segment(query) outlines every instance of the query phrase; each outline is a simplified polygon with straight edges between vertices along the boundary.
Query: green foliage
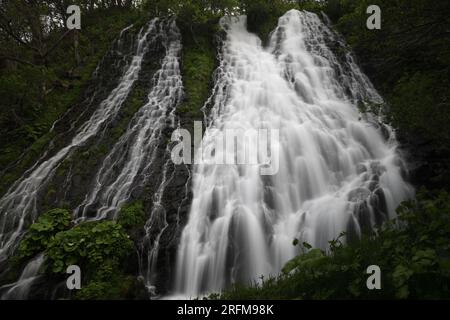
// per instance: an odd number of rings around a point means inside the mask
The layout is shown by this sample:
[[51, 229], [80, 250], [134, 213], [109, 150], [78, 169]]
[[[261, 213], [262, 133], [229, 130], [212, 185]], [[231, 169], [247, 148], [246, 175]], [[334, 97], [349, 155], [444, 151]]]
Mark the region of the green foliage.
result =
[[99, 268], [89, 281], [84, 285], [82, 286], [81, 290], [76, 291], [74, 298], [80, 300], [101, 300], [124, 299], [128, 299], [145, 298], [147, 294], [142, 286], [139, 289], [139, 283], [135, 276], [125, 275], [121, 269], [118, 266], [116, 262], [109, 261], [105, 261]]
[[183, 59], [181, 67], [185, 96], [185, 100], [177, 107], [177, 112], [186, 114], [191, 117], [199, 119], [203, 116], [201, 110], [210, 93], [213, 72], [216, 65], [216, 46], [214, 42], [214, 37], [218, 29], [217, 20], [195, 25], [185, 25], [184, 21], [178, 19], [182, 33], [183, 41]]
[[[359, 243], [343, 244], [338, 240], [331, 243], [330, 254], [326, 255], [318, 249], [314, 249], [289, 261], [284, 268], [282, 274], [276, 278], [266, 279], [262, 285], [246, 286], [238, 285], [219, 295], [214, 295], [209, 298], [238, 299], [392, 299], [418, 298], [435, 299], [447, 298], [450, 287], [450, 201], [450, 194], [446, 192], [428, 194], [424, 191], [418, 194], [418, 200], [405, 202], [398, 209], [398, 219], [385, 224], [378, 234], [364, 236]], [[366, 286], [367, 275], [366, 268], [374, 264], [380, 266], [382, 273], [382, 290], [368, 290]]]
[[234, 13], [238, 9], [239, 1], [237, 0], [147, 0], [144, 5], [144, 9], [149, 11], [154, 15], [160, 16], [165, 15], [176, 15], [180, 21], [187, 25], [199, 25], [204, 24], [213, 19], [218, 19], [224, 15]]
[[65, 209], [53, 209], [41, 215], [37, 221], [31, 225], [25, 237], [20, 243], [18, 250], [18, 258], [23, 259], [30, 258], [39, 253], [45, 250], [52, 239], [57, 233], [66, 230], [70, 227], [71, 219], [69, 211]]
[[47, 247], [46, 252], [48, 265], [50, 270], [55, 273], [63, 273], [69, 265], [77, 264], [84, 270], [88, 270], [95, 273], [103, 264], [109, 261], [117, 263], [129, 254], [133, 247], [132, 243], [128, 236], [120, 225], [112, 221], [106, 221], [102, 222], [89, 222], [83, 223], [69, 230], [58, 233], [50, 242]]
[[[12, 167], [6, 172], [2, 172], [2, 178], [0, 182], [0, 194], [27, 169], [30, 165], [36, 161], [55, 133], [48, 133], [54, 122], [58, 119], [70, 108], [81, 100], [81, 94], [88, 84], [92, 74], [100, 60], [109, 48], [114, 39], [124, 27], [133, 23], [138, 26], [141, 20], [141, 16], [138, 11], [112, 8], [106, 10], [99, 8], [98, 10], [88, 11], [83, 15], [83, 32], [79, 33], [79, 42], [78, 51], [81, 61], [75, 61], [75, 57], [72, 37], [67, 37], [52, 51], [47, 60], [46, 64], [42, 64], [38, 61], [33, 61], [35, 65], [22, 64], [9, 61], [2, 64], [2, 58], [3, 50], [9, 50], [15, 46], [0, 37], [1, 50], [0, 57], [0, 168]], [[21, 59], [28, 59], [34, 55], [27, 47], [19, 47], [17, 53]], [[60, 38], [63, 30], [57, 28], [52, 31], [51, 37]], [[0, 36], [3, 31], [0, 27]]]
[[[440, 169], [424, 176], [436, 185], [447, 187], [450, 180], [449, 153], [450, 54], [448, 26], [450, 22], [448, 1], [402, 0], [327, 0], [324, 8], [357, 54], [365, 70], [389, 101], [388, 118], [398, 130], [398, 136], [427, 153], [426, 160]], [[245, 286], [239, 284], [215, 298], [237, 299], [262, 298], [292, 299], [363, 298], [448, 298], [450, 282], [450, 197], [447, 192], [432, 195], [420, 193], [417, 201], [406, 202], [398, 209], [399, 219], [386, 224], [377, 234], [364, 236], [359, 243], [344, 244], [338, 239], [330, 242], [329, 255], [303, 242], [304, 253], [288, 262], [278, 277], [264, 280], [263, 285]], [[79, 34], [79, 53], [82, 61], [75, 61], [73, 38], [66, 38], [45, 60], [26, 46], [19, 45], [3, 34], [0, 40], [2, 47], [1, 54], [13, 55], [30, 63], [13, 62], [0, 57], [0, 167], [5, 168], [19, 158], [17, 165], [3, 172], [0, 184], [0, 194], [38, 157], [55, 134], [47, 132], [54, 121], [78, 101], [94, 69], [114, 38], [123, 27], [134, 21], [136, 29], [147, 17], [134, 10], [114, 10], [115, 2], [101, 1], [101, 7], [91, 7], [91, 2], [78, 1], [88, 13], [83, 16], [83, 32]], [[136, 295], [133, 291], [141, 288], [134, 277], [125, 274], [123, 263], [133, 249], [132, 242], [126, 233], [143, 225], [146, 215], [141, 201], [124, 206], [117, 222], [87, 222], [70, 229], [70, 212], [57, 208], [44, 214], [31, 227], [19, 246], [18, 258], [27, 259], [45, 250], [47, 256], [48, 273], [63, 274], [69, 264], [79, 264], [85, 271], [83, 289], [74, 294], [77, 299], [116, 299]], [[214, 38], [218, 29], [218, 19], [225, 14], [247, 13], [248, 28], [265, 42], [282, 14], [292, 8], [319, 10], [323, 5], [317, 1], [221, 0], [148, 0], [144, 6], [146, 13], [159, 16], [176, 14], [183, 37], [183, 51], [182, 72], [186, 98], [177, 111], [192, 117], [202, 117], [200, 110], [209, 95], [211, 78], [215, 65], [216, 46]], [[91, 166], [108, 151], [108, 144], [122, 134], [129, 120], [142, 104], [145, 97], [145, 86], [137, 83], [124, 106], [121, 116], [106, 143], [82, 152], [74, 161]], [[382, 291], [369, 291], [366, 287], [366, 267], [372, 264], [380, 265], [382, 272]], [[365, 26], [367, 15], [365, 10], [369, 4], [379, 4], [382, 9], [382, 30], [368, 30]], [[61, 36], [62, 29], [51, 30], [44, 48]], [[30, 30], [27, 24], [13, 26], [19, 30]], [[364, 110], [379, 110], [379, 106], [366, 106]], [[22, 23], [23, 15], [13, 22]], [[48, 195], [57, 190], [51, 186]], [[18, 157], [28, 147], [22, 158]]]
[[450, 152], [450, 116], [450, 82], [448, 77], [443, 74], [428, 72], [426, 73], [416, 72], [411, 75], [405, 75], [399, 79], [393, 89], [391, 101], [393, 106], [390, 113], [391, 121], [403, 132], [409, 132], [417, 137], [423, 137], [425, 143], [434, 143], [434, 151], [440, 153], [446, 153]]
[[308, 269], [310, 270], [315, 268], [320, 267], [321, 263], [325, 262], [326, 258], [324, 252], [319, 249], [313, 249], [308, 252], [302, 255], [296, 257], [286, 263], [282, 270], [283, 273], [287, 274], [294, 270], [298, 269], [303, 270]]
[[145, 213], [143, 203], [142, 201], [135, 201], [135, 202], [123, 206], [119, 213], [117, 221], [125, 230], [132, 230], [136, 228], [142, 227], [145, 223], [146, 219], [145, 218]]
[[188, 113], [192, 116], [199, 118], [201, 118], [202, 115], [200, 110], [208, 97], [212, 74], [215, 64], [214, 52], [193, 48], [185, 48], [186, 55], [184, 57], [182, 71], [184, 82], [185, 93], [186, 97], [182, 104], [177, 108], [177, 112], [184, 113]]
[[[64, 209], [54, 209], [45, 213], [32, 225], [19, 246], [17, 254], [12, 261], [16, 267], [13, 271], [19, 270], [23, 262], [41, 252], [46, 252], [46, 272], [49, 277], [59, 277], [64, 274], [69, 265], [79, 265], [83, 271], [83, 280], [82, 289], [76, 292], [73, 298], [78, 299], [127, 299], [146, 298], [147, 294], [144, 285], [136, 279], [136, 277], [125, 272], [125, 261], [133, 251], [133, 244], [121, 224], [112, 221], [84, 222], [70, 230], [71, 220], [69, 211]], [[123, 208], [119, 220], [127, 228], [132, 228], [145, 223], [142, 203], [137, 202]], [[11, 274], [11, 281], [15, 281], [18, 275], [14, 273], [15, 277]]]
[[[76, 292], [73, 298], [82, 300], [126, 299], [146, 298], [146, 293], [143, 284], [138, 281], [134, 275], [127, 274], [125, 270], [126, 260], [133, 252], [133, 244], [121, 225], [113, 221], [84, 222], [70, 230], [58, 233], [50, 242], [46, 250], [48, 273], [63, 274], [68, 266], [74, 264], [79, 265], [83, 272], [83, 278], [82, 289]], [[125, 210], [129, 215], [121, 221], [131, 224], [137, 222], [141, 205], [134, 205]]]

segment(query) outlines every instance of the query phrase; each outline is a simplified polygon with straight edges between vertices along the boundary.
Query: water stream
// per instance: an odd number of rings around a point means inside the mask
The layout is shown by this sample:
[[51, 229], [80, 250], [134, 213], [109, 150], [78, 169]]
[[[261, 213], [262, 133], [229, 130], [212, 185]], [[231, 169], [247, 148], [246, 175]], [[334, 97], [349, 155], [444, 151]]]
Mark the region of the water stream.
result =
[[227, 35], [223, 45], [211, 109], [209, 113], [209, 125], [203, 138], [203, 145], [206, 149], [219, 134], [228, 129], [264, 129], [279, 130], [279, 140], [275, 146], [279, 153], [279, 171], [271, 176], [262, 176], [256, 165], [212, 165], [218, 152], [226, 153], [230, 150], [217, 150], [212, 154], [204, 154], [203, 163], [195, 166], [193, 177], [193, 199], [188, 222], [182, 234], [177, 257], [175, 294], [194, 297], [205, 292], [219, 291], [234, 282], [249, 283], [261, 277], [278, 274], [285, 263], [299, 252], [299, 247], [292, 244], [294, 239], [308, 242], [314, 247], [326, 249], [330, 240], [337, 238], [343, 230], [358, 236], [362, 229], [378, 226], [383, 221], [394, 216], [397, 205], [413, 193], [403, 178], [401, 161], [396, 151], [395, 137], [392, 133], [385, 138], [383, 127], [370, 117], [362, 117], [357, 107], [358, 101], [382, 102], [380, 97], [349, 54], [339, 60], [328, 47], [329, 41], [340, 42], [337, 37], [316, 14], [291, 10], [279, 19], [278, 26], [271, 36], [269, 46], [264, 49], [259, 38], [247, 31], [245, 17], [224, 18], [221, 23]]
[[78, 130], [68, 145], [63, 148], [54, 155], [41, 163], [37, 164], [13, 185], [0, 200], [0, 261], [4, 260], [17, 245], [26, 225], [36, 219], [38, 214], [37, 203], [40, 192], [46, 185], [64, 159], [70, 156], [74, 149], [83, 145], [93, 137], [100, 133], [107, 123], [115, 117], [123, 104], [139, 74], [143, 58], [151, 42], [149, 36], [154, 29], [157, 18], [139, 32], [133, 58], [124, 71], [121, 79], [117, 87], [113, 89], [109, 95], [97, 108], [91, 116]]

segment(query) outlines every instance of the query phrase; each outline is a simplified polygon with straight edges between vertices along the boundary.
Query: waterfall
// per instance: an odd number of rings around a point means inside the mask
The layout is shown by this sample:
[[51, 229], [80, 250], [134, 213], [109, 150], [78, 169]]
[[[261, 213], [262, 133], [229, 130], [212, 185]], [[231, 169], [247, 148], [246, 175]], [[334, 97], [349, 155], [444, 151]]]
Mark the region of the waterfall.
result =
[[175, 294], [194, 297], [200, 294], [220, 290], [235, 282], [248, 284], [261, 276], [276, 275], [288, 260], [300, 253], [300, 249], [292, 244], [294, 239], [308, 242], [314, 247], [327, 249], [328, 241], [337, 238], [343, 230], [358, 236], [363, 229], [373, 228], [395, 215], [395, 209], [401, 201], [411, 196], [413, 191], [402, 177], [402, 163], [396, 151], [395, 135], [384, 138], [382, 127], [376, 120], [361, 116], [357, 107], [358, 101], [380, 102], [381, 98], [357, 66], [350, 53], [340, 60], [329, 48], [327, 43], [341, 41], [319, 18], [316, 14], [291, 10], [279, 19], [278, 26], [271, 36], [268, 48], [262, 47], [260, 39], [246, 30], [246, 17], [225, 17], [221, 22], [226, 34], [222, 49], [215, 87], [211, 99], [207, 129], [203, 138], [203, 145], [208, 146], [219, 134], [228, 129], [258, 129], [263, 128], [279, 130], [279, 140], [276, 146], [279, 151], [279, 171], [273, 176], [261, 176], [257, 167], [241, 165], [212, 165], [214, 155], [203, 154], [203, 162], [194, 167], [193, 180], [193, 200], [187, 224], [182, 233], [177, 256]]
[[41, 253], [31, 260], [25, 267], [20, 277], [17, 282], [1, 287], [0, 286], [0, 290], [7, 289], [1, 296], [1, 300], [22, 300], [27, 299], [31, 288], [34, 283], [39, 277], [38, 273], [44, 261], [44, 255], [45, 254]]
[[150, 170], [158, 155], [158, 146], [161, 142], [162, 133], [167, 126], [174, 127], [175, 121], [174, 111], [176, 105], [182, 97], [182, 83], [179, 66], [179, 62], [181, 51], [181, 36], [173, 18], [169, 20], [161, 20], [156, 23], [157, 32], [161, 38], [166, 51], [161, 67], [156, 73], [153, 80], [153, 85], [148, 95], [148, 101], [133, 117], [126, 131], [112, 148], [96, 174], [94, 185], [86, 196], [84, 201], [76, 210], [77, 215], [83, 218], [87, 217], [89, 211], [96, 211], [95, 219], [116, 218], [119, 209], [129, 198], [131, 193], [136, 186], [144, 186], [150, 177]]
[[116, 116], [138, 76], [144, 56], [152, 42], [151, 37], [158, 19], [154, 19], [144, 28], [139, 33], [134, 55], [125, 69], [117, 87], [112, 90], [107, 98], [101, 102], [89, 119], [78, 129], [69, 144], [45, 161], [38, 163], [13, 185], [0, 200], [0, 261], [4, 260], [16, 246], [27, 224], [35, 220], [38, 214], [37, 203], [40, 191], [49, 181], [62, 161], [71, 155], [74, 149], [82, 146], [95, 136], [102, 132], [103, 128]]
[[[147, 222], [144, 228], [145, 232], [141, 247], [141, 273], [150, 292], [155, 293], [153, 282], [156, 274], [155, 266], [159, 248], [159, 240], [167, 225], [165, 214], [165, 209], [161, 202], [166, 186], [174, 175], [174, 171], [170, 170], [170, 150], [168, 145], [161, 151], [160, 146], [166, 143], [164, 131], [168, 128], [175, 128], [176, 118], [174, 113], [176, 105], [180, 102], [183, 95], [183, 86], [180, 72], [181, 42], [181, 35], [174, 18], [158, 22], [158, 28], [166, 54], [162, 61], [160, 70], [155, 73], [152, 86], [148, 95], [148, 101], [134, 116], [126, 131], [112, 148], [96, 175], [94, 184], [82, 203], [75, 211], [77, 216], [82, 219], [89, 218], [89, 212], [96, 212], [94, 219], [117, 218], [118, 212], [124, 203], [128, 201], [134, 190], [144, 187], [152, 178], [152, 184], [157, 186], [153, 198], [152, 208]], [[162, 173], [159, 179], [157, 172]]]

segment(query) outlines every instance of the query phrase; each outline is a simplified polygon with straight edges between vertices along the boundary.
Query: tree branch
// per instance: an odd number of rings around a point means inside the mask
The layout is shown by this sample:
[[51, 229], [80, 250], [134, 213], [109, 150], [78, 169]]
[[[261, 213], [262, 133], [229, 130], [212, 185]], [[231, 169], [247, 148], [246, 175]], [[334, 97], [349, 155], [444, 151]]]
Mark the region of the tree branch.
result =
[[15, 61], [23, 64], [30, 65], [30, 66], [37, 67], [38, 66], [29, 61], [25, 60], [15, 57], [10, 56], [0, 55], [0, 59], [8, 60], [13, 61]]
[[20, 44], [21, 44], [39, 53], [41, 51], [37, 48], [24, 41], [19, 35], [15, 34], [15, 33], [11, 26], [11, 20], [7, 19], [7, 18], [3, 10], [0, 10], [0, 27], [14, 40]]
[[67, 35], [73, 31], [74, 30], [69, 29], [55, 42], [51, 48], [46, 51], [46, 52], [43, 56], [44, 58], [48, 56], [61, 42]]

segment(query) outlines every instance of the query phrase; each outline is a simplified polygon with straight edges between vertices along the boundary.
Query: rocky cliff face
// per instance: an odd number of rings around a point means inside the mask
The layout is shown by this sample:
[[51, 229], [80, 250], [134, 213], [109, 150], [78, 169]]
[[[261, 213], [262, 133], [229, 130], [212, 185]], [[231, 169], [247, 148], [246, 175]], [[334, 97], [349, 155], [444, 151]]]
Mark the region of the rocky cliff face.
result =
[[[24, 179], [33, 174], [35, 168], [58, 156], [59, 152], [72, 143], [77, 136], [79, 128], [92, 119], [99, 107], [112, 99], [110, 94], [118, 88], [123, 91], [124, 99], [120, 104], [117, 114], [102, 122], [98, 133], [75, 149], [57, 165], [47, 180], [37, 188], [35, 211], [39, 214], [51, 208], [63, 207], [74, 211], [74, 218], [76, 218], [76, 209], [95, 185], [95, 177], [112, 148], [126, 131], [138, 111], [149, 102], [149, 93], [157, 83], [162, 62], [168, 50], [167, 45], [173, 39], [166, 21], [155, 19], [153, 28], [146, 26], [140, 28], [132, 26], [124, 29], [107, 54], [103, 57], [78, 103], [71, 108], [54, 126], [53, 133], [55, 137], [49, 144], [46, 151], [35, 165], [24, 175]], [[167, 123], [157, 144], [154, 161], [146, 172], [143, 171], [139, 174], [149, 176], [145, 184], [137, 183], [130, 187], [130, 195], [127, 202], [143, 200], [147, 220], [154, 212], [154, 195], [163, 181], [163, 168], [167, 160], [167, 144], [174, 129], [173, 124]], [[166, 177], [176, 177], [167, 179], [168, 190], [163, 207], [167, 209], [168, 221], [178, 223], [178, 215], [183, 214], [181, 206], [186, 197], [186, 184], [189, 174], [186, 168], [167, 167]], [[60, 280], [45, 276], [35, 283], [41, 289], [32, 291], [30, 298], [57, 298], [59, 294], [68, 294], [62, 290], [58, 290]], [[139, 261], [144, 261], [146, 254], [143, 239], [146, 235], [144, 225], [133, 237], [136, 242], [137, 251], [143, 253], [133, 255], [128, 268], [137, 275], [143, 271], [139, 269]], [[10, 262], [3, 263], [2, 283], [7, 284], [19, 270], [12, 270]], [[88, 209], [85, 218], [95, 217], [97, 206]], [[145, 51], [140, 60], [136, 60], [136, 53], [140, 50], [137, 46], [145, 46]], [[155, 227], [147, 236], [154, 241], [154, 234], [162, 231]], [[124, 89], [120, 87], [123, 81], [132, 81], [131, 87]], [[162, 241], [164, 247], [171, 248], [167, 243], [174, 240], [166, 240], [164, 235]], [[137, 68], [139, 62], [139, 71], [133, 74], [128, 71], [132, 68]], [[30, 215], [27, 219], [27, 226], [34, 221]], [[148, 34], [142, 35], [149, 27]], [[172, 231], [166, 234], [171, 236]]]
[[[144, 285], [150, 297], [164, 295], [173, 289], [177, 252], [183, 228], [187, 222], [193, 195], [192, 190], [193, 166], [188, 164], [176, 165], [171, 161], [170, 151], [174, 143], [170, 139], [175, 128], [187, 129], [193, 138], [193, 121], [210, 122], [209, 113], [215, 102], [207, 99], [188, 112], [182, 108], [191, 97], [183, 88], [186, 51], [181, 49], [184, 42], [197, 42], [194, 35], [184, 30], [179, 30], [174, 19], [153, 19], [148, 26], [126, 28], [99, 64], [79, 103], [55, 124], [53, 131], [55, 135], [39, 162], [24, 175], [32, 177], [35, 168], [53, 159], [79, 135], [79, 129], [92, 120], [101, 105], [111, 103], [111, 94], [125, 82], [131, 82], [115, 114], [104, 121], [96, 134], [75, 148], [57, 164], [52, 172], [36, 190], [36, 212], [40, 213], [52, 208], [69, 208], [73, 213], [74, 225], [86, 220], [118, 219], [123, 204], [142, 203], [145, 221], [128, 232], [135, 245], [135, 250], [124, 263], [127, 272], [140, 279], [134, 298], [147, 298], [146, 292], [142, 294]], [[378, 96], [368, 80], [360, 71], [342, 39], [325, 24], [316, 22], [317, 27], [305, 43], [306, 49], [328, 60], [337, 84], [342, 87], [342, 99], [347, 98], [355, 105], [366, 105], [365, 96], [369, 96], [381, 103], [382, 99]], [[348, 223], [347, 230], [357, 238], [359, 228], [372, 228], [372, 222], [368, 220], [367, 211], [373, 207], [377, 227], [388, 218], [384, 195], [380, 186], [381, 170], [374, 164], [359, 169], [369, 177], [368, 189], [358, 188], [348, 195], [348, 200], [359, 205], [355, 211], [355, 220]], [[67, 296], [63, 278], [47, 274], [35, 283], [29, 297], [52, 299]], [[281, 54], [286, 25], [276, 29], [271, 46], [271, 54], [278, 59]], [[391, 130], [382, 124], [382, 119], [361, 113], [364, 120], [383, 133], [385, 140], [393, 139]], [[304, 88], [299, 87], [289, 69], [285, 73], [286, 81], [293, 86], [300, 97], [305, 97]], [[224, 30], [215, 35], [215, 46], [220, 53], [227, 35]], [[220, 67], [215, 76], [211, 73], [209, 88], [220, 80]], [[139, 68], [132, 78], [128, 80], [126, 69]], [[10, 267], [2, 276], [11, 280]], [[142, 54], [138, 56], [139, 46], [146, 47]], [[27, 225], [33, 222], [32, 216], [27, 216]], [[274, 209], [273, 204], [268, 203], [269, 208]]]

